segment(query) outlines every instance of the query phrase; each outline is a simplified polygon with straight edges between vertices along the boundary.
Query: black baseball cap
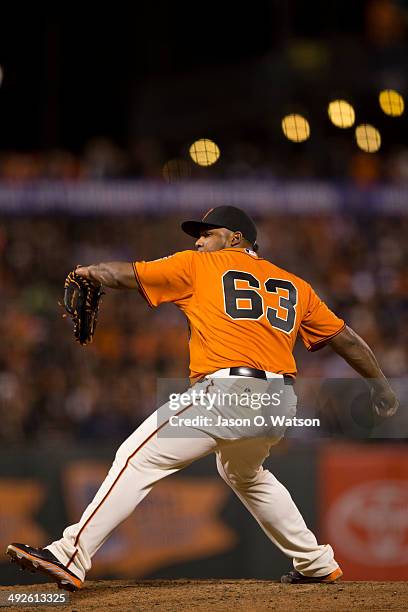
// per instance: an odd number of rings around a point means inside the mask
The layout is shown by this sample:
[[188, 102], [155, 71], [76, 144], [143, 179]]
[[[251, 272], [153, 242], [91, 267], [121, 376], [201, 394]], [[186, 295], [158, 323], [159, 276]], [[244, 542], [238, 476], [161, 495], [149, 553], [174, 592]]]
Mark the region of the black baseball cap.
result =
[[184, 221], [181, 225], [182, 230], [189, 235], [194, 237], [199, 238], [201, 232], [207, 229], [220, 228], [226, 228], [232, 231], [240, 231], [245, 239], [254, 244], [257, 237], [257, 229], [253, 220], [242, 210], [233, 206], [221, 206], [212, 208], [205, 213], [201, 220], [194, 220]]

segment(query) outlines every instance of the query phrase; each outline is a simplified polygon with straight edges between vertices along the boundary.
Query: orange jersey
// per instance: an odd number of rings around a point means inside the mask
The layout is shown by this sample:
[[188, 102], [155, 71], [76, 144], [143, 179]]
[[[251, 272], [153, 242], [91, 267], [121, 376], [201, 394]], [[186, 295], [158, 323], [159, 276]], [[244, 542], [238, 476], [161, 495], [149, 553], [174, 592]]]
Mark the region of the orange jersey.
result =
[[190, 376], [193, 380], [223, 368], [238, 366], [247, 366], [281, 374], [296, 375], [296, 364], [292, 353], [298, 332], [308, 350], [316, 350], [343, 329], [345, 324], [320, 299], [307, 282], [260, 257], [248, 249], [228, 248], [213, 252], [184, 251], [159, 260], [147, 262], [141, 261], [133, 264], [140, 290], [151, 307], [166, 302], [173, 302], [182, 310], [188, 319], [190, 331]]

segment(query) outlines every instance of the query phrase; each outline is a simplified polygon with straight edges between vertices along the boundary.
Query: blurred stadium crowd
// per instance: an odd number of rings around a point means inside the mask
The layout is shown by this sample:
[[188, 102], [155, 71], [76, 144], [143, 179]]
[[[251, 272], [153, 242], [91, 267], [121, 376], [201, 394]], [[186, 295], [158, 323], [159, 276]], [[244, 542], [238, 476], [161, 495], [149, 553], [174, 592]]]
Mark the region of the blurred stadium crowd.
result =
[[[193, 246], [188, 237], [179, 230], [180, 216], [157, 218], [140, 214], [135, 217], [3, 217], [0, 221], [0, 292], [3, 311], [0, 321], [0, 401], [2, 424], [0, 436], [4, 444], [50, 440], [57, 442], [84, 439], [122, 439], [156, 407], [156, 383], [158, 377], [185, 377], [187, 373], [187, 327], [183, 316], [170, 304], [151, 311], [136, 291], [110, 292], [104, 297], [94, 344], [84, 348], [74, 343], [70, 322], [62, 318], [61, 301], [64, 277], [75, 265], [114, 260], [154, 259]], [[408, 279], [406, 274], [408, 217], [291, 216], [272, 215], [258, 219], [261, 254], [277, 264], [308, 280], [333, 309], [358, 331], [373, 348], [386, 374], [395, 377], [406, 375], [408, 368]], [[300, 346], [296, 351], [301, 376], [351, 376], [352, 370], [328, 349], [310, 355]]]
[[235, 139], [226, 143], [226, 148], [222, 148], [220, 161], [210, 168], [203, 168], [193, 163], [188, 154], [188, 146], [193, 143], [186, 143], [178, 157], [170, 157], [161, 141], [150, 138], [141, 139], [126, 149], [120, 147], [107, 137], [91, 139], [80, 154], [61, 149], [34, 152], [0, 152], [0, 179], [10, 182], [26, 182], [41, 179], [76, 181], [83, 180], [141, 178], [171, 182], [187, 179], [229, 178], [236, 179], [325, 179], [346, 180], [357, 185], [370, 185], [378, 182], [395, 183], [408, 183], [408, 149], [401, 145], [389, 146], [381, 156], [371, 155], [358, 150], [352, 134], [348, 133], [347, 137], [343, 134], [331, 138], [332, 146], [328, 149], [316, 149], [315, 145], [288, 145], [278, 152], [266, 142]]

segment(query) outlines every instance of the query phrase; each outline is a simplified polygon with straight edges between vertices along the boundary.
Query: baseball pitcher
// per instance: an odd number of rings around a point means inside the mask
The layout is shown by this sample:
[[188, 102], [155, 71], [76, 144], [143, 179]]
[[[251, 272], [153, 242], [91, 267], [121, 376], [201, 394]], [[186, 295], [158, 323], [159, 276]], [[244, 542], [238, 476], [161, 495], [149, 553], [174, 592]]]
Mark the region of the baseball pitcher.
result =
[[[280, 578], [285, 583], [333, 582], [343, 575], [329, 544], [320, 544], [307, 526], [286, 488], [262, 464], [285, 431], [268, 420], [278, 409], [273, 401], [261, 414], [240, 400], [244, 397], [285, 397], [283, 413], [292, 416], [297, 408], [293, 385], [296, 375], [293, 347], [298, 334], [308, 350], [315, 351], [327, 344], [350, 364], [370, 385], [374, 411], [383, 416], [391, 416], [397, 411], [398, 401], [368, 345], [324, 304], [307, 282], [257, 255], [257, 228], [246, 212], [231, 206], [222, 206], [208, 211], [200, 221], [185, 221], [181, 228], [196, 239], [196, 250], [187, 250], [155, 261], [113, 262], [76, 268], [73, 280], [75, 287], [69, 294], [69, 313], [75, 313], [98, 301], [102, 287], [137, 289], [151, 308], [172, 301], [185, 315], [189, 324], [190, 372], [191, 383], [186, 402], [167, 404], [145, 420], [120, 447], [105, 480], [77, 524], [67, 526], [60, 539], [41, 549], [18, 543], [8, 545], [7, 554], [22, 567], [45, 573], [61, 587], [70, 590], [81, 589], [94, 555], [117, 526], [129, 516], [157, 482], [207, 454], [214, 453], [219, 474], [233, 490], [273, 543], [292, 560], [294, 569]], [[84, 344], [89, 337], [80, 327], [87, 320], [93, 333], [96, 321], [92, 313], [77, 318], [76, 337]], [[97, 293], [89, 299], [76, 292], [83, 281]], [[219, 398], [228, 393], [234, 400], [225, 405]]]

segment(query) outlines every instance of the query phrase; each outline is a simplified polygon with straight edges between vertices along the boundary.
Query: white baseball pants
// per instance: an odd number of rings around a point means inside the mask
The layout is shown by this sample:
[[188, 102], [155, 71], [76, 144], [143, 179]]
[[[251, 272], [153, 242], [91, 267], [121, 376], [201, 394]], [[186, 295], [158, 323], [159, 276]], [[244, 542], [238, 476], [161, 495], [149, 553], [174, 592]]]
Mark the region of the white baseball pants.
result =
[[[83, 581], [91, 566], [91, 559], [116, 527], [129, 516], [150, 491], [155, 483], [187, 466], [197, 459], [214, 452], [219, 473], [255, 518], [270, 540], [284, 553], [293, 559], [294, 568], [307, 576], [321, 576], [329, 574], [338, 567], [331, 546], [318, 544], [315, 536], [307, 527], [299, 511], [286, 488], [267, 470], [261, 466], [268, 456], [271, 447], [279, 441], [281, 435], [268, 430], [268, 436], [245, 437], [240, 439], [228, 439], [218, 437], [211, 428], [202, 427], [197, 438], [197, 428], [186, 425], [178, 426], [176, 437], [168, 421], [158, 422], [157, 410], [141, 424], [120, 446], [110, 470], [93, 500], [86, 509], [79, 522], [66, 528], [61, 539], [54, 542], [47, 547], [56, 557]], [[195, 385], [191, 389], [233, 390], [240, 393], [248, 390], [266, 392], [270, 381], [235, 377], [219, 379], [214, 375]], [[183, 416], [189, 415], [190, 408], [182, 408]], [[296, 397], [291, 387], [293, 398], [293, 415], [296, 403]]]

